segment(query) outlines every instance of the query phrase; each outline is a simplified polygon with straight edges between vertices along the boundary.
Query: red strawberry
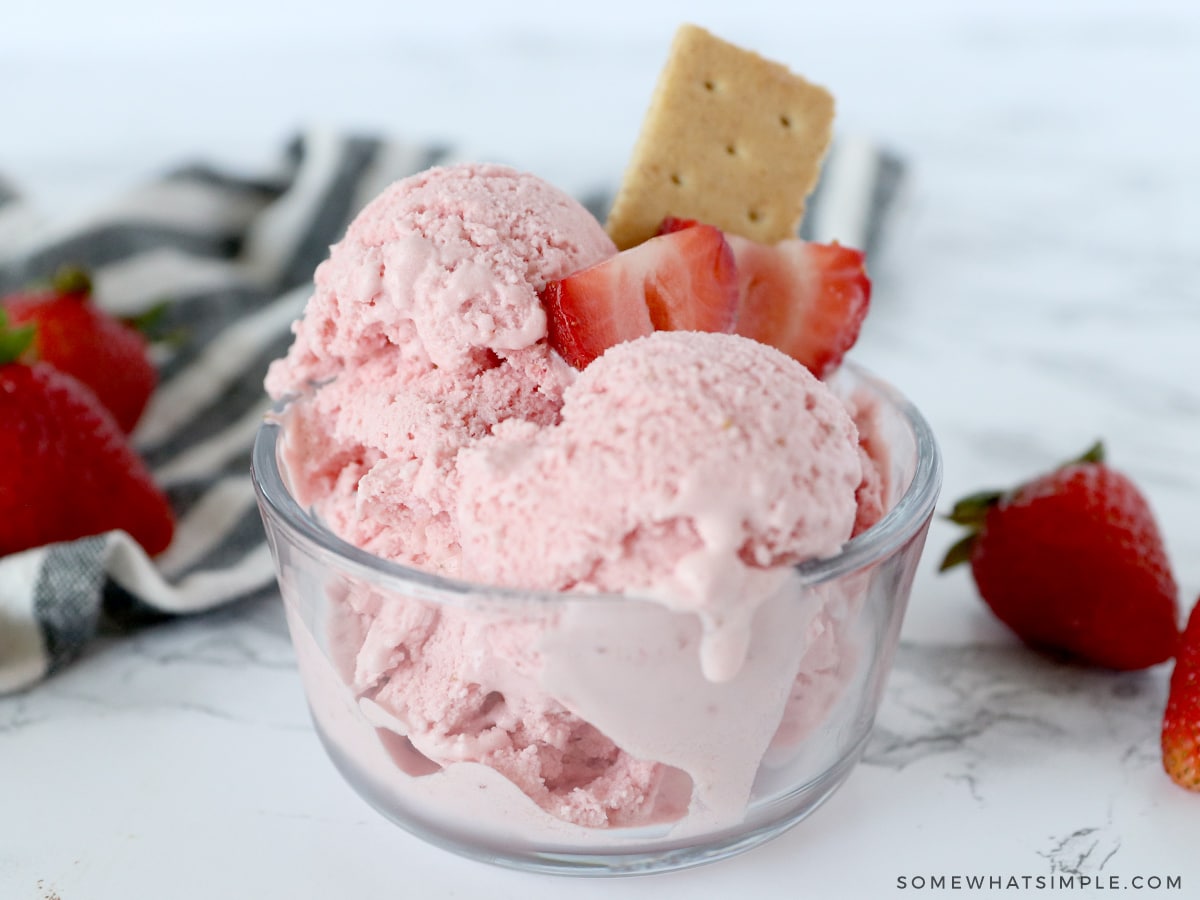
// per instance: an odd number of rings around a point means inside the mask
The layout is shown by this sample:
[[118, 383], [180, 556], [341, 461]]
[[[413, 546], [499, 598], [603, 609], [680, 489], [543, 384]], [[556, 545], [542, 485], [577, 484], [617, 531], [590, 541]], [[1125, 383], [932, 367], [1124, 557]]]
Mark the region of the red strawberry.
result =
[[[739, 300], [735, 331], [786, 352], [821, 378], [833, 372], [856, 341], [869, 306], [871, 284], [865, 270], [862, 252], [836, 244], [823, 245], [791, 238], [769, 246], [738, 235], [725, 235], [734, 254], [739, 278]], [[659, 233], [671, 233], [696, 226], [696, 220], [666, 218]]]
[[969, 561], [980, 594], [997, 616], [1031, 647], [1114, 670], [1142, 669], [1166, 660], [1174, 653], [1178, 637], [1177, 589], [1153, 515], [1144, 497], [1128, 478], [1105, 465], [1099, 443], [1078, 460], [1008, 492], [981, 492], [959, 502], [947, 518], [972, 530], [950, 550], [941, 569]]
[[646, 335], [655, 330], [689, 330], [727, 332], [732, 329], [737, 299], [737, 277], [730, 248], [719, 230], [710, 226], [699, 226], [652, 239], [546, 286], [541, 296], [548, 316], [548, 335], [551, 345], [571, 364], [581, 369], [612, 345]]
[[578, 369], [584, 368], [611, 346], [650, 334], [654, 330], [644, 296], [637, 291], [608, 291], [604, 285], [605, 275], [586, 269], [565, 279], [548, 283], [540, 295], [547, 314], [547, 335], [550, 345], [571, 365]]
[[0, 431], [0, 555], [115, 529], [124, 529], [152, 555], [164, 550], [171, 540], [174, 525], [171, 509], [114, 419], [89, 388], [75, 378], [41, 361], [29, 365], [16, 360], [33, 340], [32, 329], [8, 330], [0, 309], [0, 422], [4, 423]]
[[1164, 769], [1177, 784], [1189, 790], [1200, 791], [1200, 600], [1192, 611], [1178, 648], [1162, 728], [1162, 749]]
[[78, 268], [65, 268], [56, 275], [51, 288], [12, 295], [0, 301], [14, 325], [36, 324], [35, 357], [73, 376], [90, 387], [113, 415], [121, 429], [128, 433], [133, 429], [157, 383], [157, 372], [147, 353], [147, 341], [138, 331], [99, 309], [89, 302], [92, 291], [88, 275]]
[[781, 349], [810, 369], [818, 378], [830, 375], [856, 341], [869, 306], [871, 284], [865, 272], [863, 252], [836, 244], [823, 245], [791, 238], [770, 246], [737, 236], [728, 236], [738, 268], [742, 289], [735, 332]]
[[693, 227], [702, 224], [699, 220], [682, 218], [671, 216], [665, 217], [659, 228], [658, 235], [667, 234]]

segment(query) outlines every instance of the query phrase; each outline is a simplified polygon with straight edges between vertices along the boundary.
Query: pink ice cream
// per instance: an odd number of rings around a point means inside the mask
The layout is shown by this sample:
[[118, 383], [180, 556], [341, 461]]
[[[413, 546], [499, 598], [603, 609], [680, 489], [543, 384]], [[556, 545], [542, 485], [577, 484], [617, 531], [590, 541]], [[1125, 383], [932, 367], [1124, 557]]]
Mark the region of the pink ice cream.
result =
[[382, 556], [451, 574], [458, 568], [455, 515], [456, 453], [508, 417], [545, 424], [556, 420], [563, 390], [575, 374], [545, 343], [545, 315], [537, 293], [546, 284], [616, 252], [600, 225], [572, 198], [536, 178], [500, 166], [461, 166], [432, 170], [392, 185], [361, 212], [315, 275], [316, 286], [287, 357], [271, 365], [266, 386], [272, 397], [297, 396], [288, 410], [287, 463], [298, 500], [317, 506], [326, 522], [344, 538]]
[[551, 428], [513, 420], [462, 454], [459, 511], [464, 576], [480, 582], [553, 590], [635, 591], [654, 597], [670, 608], [697, 612], [706, 630], [703, 669], [712, 680], [730, 679], [740, 667], [758, 598], [765, 596], [764, 573], [807, 559], [833, 555], [850, 536], [857, 512], [855, 490], [863, 479], [855, 426], [842, 403], [805, 368], [773, 348], [735, 335], [688, 332], [660, 332], [612, 348], [587, 368], [565, 394], [560, 424]]
[[[611, 349], [579, 374], [548, 346], [540, 288], [616, 252], [598, 223], [572, 199], [535, 178], [493, 165], [434, 169], [392, 186], [362, 212], [316, 274], [316, 287], [287, 358], [272, 365], [266, 386], [275, 398], [292, 398], [283, 414], [282, 460], [297, 498], [343, 539], [396, 562], [485, 584], [586, 595], [617, 593], [647, 598], [628, 614], [637, 627], [585, 606], [496, 615], [360, 590], [333, 599], [338, 638], [329, 653], [360, 712], [379, 732], [394, 762], [419, 782], [464, 766], [485, 766], [557, 819], [593, 828], [677, 820], [693, 807], [726, 817], [743, 807], [768, 746], [795, 739], [817, 726], [848, 676], [846, 626], [852, 602], [841, 596], [804, 609], [780, 600], [778, 590], [795, 562], [831, 555], [882, 513], [883, 481], [846, 405], [802, 366], [772, 348], [732, 335], [664, 331]], [[693, 661], [672, 671], [677, 710], [641, 709], [634, 695], [639, 664], [680, 652]], [[616, 647], [628, 658], [628, 681], [584, 678], [589, 653], [608, 654]], [[727, 733], [705, 718], [721, 708]]]

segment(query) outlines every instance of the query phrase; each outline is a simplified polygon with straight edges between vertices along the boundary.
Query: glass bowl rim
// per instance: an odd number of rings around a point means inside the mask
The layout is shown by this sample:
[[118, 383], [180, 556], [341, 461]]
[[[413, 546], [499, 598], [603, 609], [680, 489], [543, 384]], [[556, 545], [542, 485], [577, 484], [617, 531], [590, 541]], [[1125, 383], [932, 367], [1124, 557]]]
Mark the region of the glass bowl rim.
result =
[[[423, 598], [453, 602], [485, 596], [498, 601], [547, 602], [634, 599], [637, 595], [534, 590], [484, 584], [432, 573], [380, 557], [349, 543], [322, 526], [302, 508], [285, 485], [278, 464], [276, 448], [281, 428], [269, 416], [257, 429], [252, 451], [251, 476], [261, 510], [285, 527], [311, 553], [346, 572], [374, 581], [394, 582], [397, 589], [411, 593], [417, 587]], [[933, 431], [920, 411], [900, 391], [855, 363], [844, 362], [834, 379], [845, 369], [898, 412], [913, 434], [917, 457], [911, 483], [893, 507], [875, 525], [845, 543], [836, 555], [804, 561], [790, 567], [802, 585], [813, 586], [834, 580], [894, 554], [922, 529], [934, 511], [942, 481], [942, 459]]]

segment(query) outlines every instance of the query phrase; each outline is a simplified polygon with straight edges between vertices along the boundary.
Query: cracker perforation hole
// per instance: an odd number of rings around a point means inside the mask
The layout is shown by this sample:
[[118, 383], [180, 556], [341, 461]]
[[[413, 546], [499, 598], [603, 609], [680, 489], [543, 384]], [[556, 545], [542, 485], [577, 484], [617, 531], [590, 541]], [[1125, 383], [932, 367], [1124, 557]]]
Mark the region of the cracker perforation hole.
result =
[[750, 222], [755, 223], [759, 222], [760, 216], [760, 212], [754, 209], [747, 210], [747, 218]]
[[670, 176], [670, 180], [673, 184], [678, 185], [682, 185], [682, 180], [681, 176], [677, 173], [672, 173]]
[[737, 155], [737, 150], [734, 144], [727, 144], [725, 148], [725, 152], [730, 156], [734, 156]]
[[711, 92], [715, 92], [716, 88], [716, 83], [710, 79], [706, 79], [703, 84], [706, 91]]
[[792, 123], [790, 117], [786, 115], [781, 115], [779, 120], [782, 127], [786, 128], [790, 128]]

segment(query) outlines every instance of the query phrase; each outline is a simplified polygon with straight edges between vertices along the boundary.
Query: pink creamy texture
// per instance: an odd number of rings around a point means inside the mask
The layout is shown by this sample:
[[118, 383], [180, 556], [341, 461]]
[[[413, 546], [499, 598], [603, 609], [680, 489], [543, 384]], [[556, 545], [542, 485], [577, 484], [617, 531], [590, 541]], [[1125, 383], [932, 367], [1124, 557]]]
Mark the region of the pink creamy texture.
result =
[[[742, 668], [756, 611], [798, 560], [834, 554], [851, 534], [882, 514], [882, 469], [842, 403], [804, 368], [771, 348], [731, 335], [663, 333], [612, 349], [580, 375], [547, 346], [540, 288], [616, 252], [600, 226], [577, 202], [536, 178], [496, 166], [460, 166], [427, 171], [393, 185], [363, 211], [315, 274], [316, 285], [288, 356], [271, 367], [266, 386], [274, 398], [292, 398], [282, 415], [281, 458], [296, 496], [342, 538], [380, 556], [438, 573], [511, 586], [645, 594], [667, 607], [695, 613], [702, 627], [690, 659], [699, 658], [704, 673], [679, 670], [680, 684], [714, 684], [723, 699], [749, 689], [766, 710], [755, 740], [726, 734], [722, 759], [695, 758], [697, 714], [652, 736], [613, 701], [578, 705], [589, 690], [559, 665], [552, 673], [538, 646], [544, 635], [594, 634], [544, 611], [527, 620], [360, 591], [332, 598], [332, 660], [399, 767], [417, 779], [458, 763], [479, 763], [499, 773], [556, 819], [595, 828], [678, 820], [694, 798], [726, 797], [710, 809], [742, 807], [767, 744], [809, 733], [837, 697], [851, 669], [843, 626], [826, 612], [793, 610], [775, 600], [763, 616], [796, 623], [797, 635]], [[642, 710], [639, 722], [663, 720], [659, 713]], [[554, 660], [572, 656], [557, 644]]]
[[846, 400], [846, 406], [858, 430], [859, 455], [862, 463], [862, 481], [857, 488], [856, 497], [858, 507], [853, 532], [856, 536], [876, 524], [888, 510], [890, 455], [881, 431], [879, 420], [880, 412], [878, 400], [860, 391]]
[[738, 672], [757, 602], [773, 587], [761, 578], [763, 571], [835, 553], [850, 536], [857, 510], [855, 492], [863, 478], [856, 430], [843, 404], [805, 368], [773, 348], [735, 335], [688, 332], [660, 332], [612, 348], [588, 367], [565, 393], [560, 425], [546, 428], [516, 421], [462, 453], [459, 510], [464, 576], [479, 582], [554, 590], [636, 591], [660, 598], [668, 606], [697, 612], [705, 625], [704, 670], [712, 680], [726, 680]]
[[458, 563], [455, 518], [456, 453], [509, 417], [546, 424], [556, 420], [563, 390], [576, 374], [545, 343], [545, 314], [537, 294], [544, 285], [616, 252], [600, 225], [572, 198], [535, 177], [500, 166], [466, 165], [430, 170], [392, 185], [360, 213], [315, 275], [315, 288], [286, 359], [273, 363], [265, 383], [272, 397], [298, 396], [289, 408], [285, 456], [295, 492], [302, 503], [316, 505], [332, 528], [349, 541], [385, 557], [453, 574]]
[[355, 592], [337, 614], [353, 634], [342, 634], [333, 651], [345, 679], [357, 696], [368, 698], [407, 738], [416, 754], [396, 760], [412, 774], [423, 774], [422, 766], [433, 760], [432, 770], [459, 762], [481, 763], [505, 776], [539, 806], [562, 820], [593, 827], [645, 824], [676, 819], [686, 811], [692, 785], [686, 773], [632, 756], [540, 687], [543, 662], [536, 644], [554, 617], [492, 615], [401, 598]]

